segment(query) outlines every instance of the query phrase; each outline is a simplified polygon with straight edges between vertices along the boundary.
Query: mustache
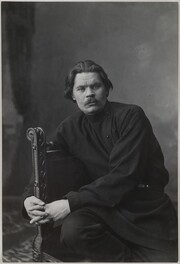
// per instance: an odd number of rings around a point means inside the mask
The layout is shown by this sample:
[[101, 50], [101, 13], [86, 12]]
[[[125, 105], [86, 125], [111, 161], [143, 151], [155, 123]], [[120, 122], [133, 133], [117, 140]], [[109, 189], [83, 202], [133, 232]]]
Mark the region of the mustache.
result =
[[88, 99], [85, 103], [85, 105], [87, 105], [91, 103], [96, 103], [97, 101], [97, 100], [90, 98], [92, 99]]

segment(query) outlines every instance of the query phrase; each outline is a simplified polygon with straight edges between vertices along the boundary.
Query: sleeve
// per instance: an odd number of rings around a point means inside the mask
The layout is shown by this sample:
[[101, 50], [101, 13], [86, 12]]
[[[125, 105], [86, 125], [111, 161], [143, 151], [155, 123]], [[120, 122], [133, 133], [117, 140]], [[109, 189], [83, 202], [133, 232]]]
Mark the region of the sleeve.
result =
[[52, 143], [52, 144], [51, 148], [62, 149], [64, 151], [68, 151], [68, 146], [66, 141], [64, 137], [65, 133], [66, 135], [65, 125], [64, 127], [64, 122], [61, 122], [60, 124], [55, 131], [50, 137], [49, 139], [48, 137], [48, 141]]
[[138, 184], [142, 179], [146, 169], [150, 150], [152, 131], [149, 121], [140, 107], [133, 107], [126, 115], [123, 122], [119, 122], [119, 129], [120, 136], [113, 148], [110, 154], [109, 165], [109, 173], [99, 178], [91, 183], [80, 188], [78, 192], [71, 192], [66, 195], [69, 201], [71, 212], [85, 205], [99, 205], [109, 207], [113, 207], [120, 203]]
[[34, 178], [32, 174], [29, 184], [26, 187], [23, 194], [21, 198], [21, 202], [22, 214], [24, 218], [29, 219], [28, 215], [24, 206], [24, 202], [26, 198], [34, 195]]

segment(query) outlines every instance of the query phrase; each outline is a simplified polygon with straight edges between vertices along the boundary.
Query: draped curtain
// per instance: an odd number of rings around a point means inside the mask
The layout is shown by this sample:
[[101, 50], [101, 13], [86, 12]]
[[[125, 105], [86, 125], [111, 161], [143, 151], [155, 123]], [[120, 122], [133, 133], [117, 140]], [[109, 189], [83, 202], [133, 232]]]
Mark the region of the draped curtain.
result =
[[32, 99], [32, 61], [32, 53], [34, 28], [34, 22], [35, 4], [31, 2], [4, 2], [2, 5], [2, 10], [6, 18], [2, 29], [6, 31], [7, 41], [7, 48], [8, 60], [10, 71], [11, 85], [13, 98], [12, 99], [18, 114], [22, 116], [23, 124], [22, 122], [21, 132], [17, 136], [18, 142], [16, 152], [12, 166], [11, 176], [8, 185], [4, 191], [5, 194], [16, 195], [20, 195], [22, 192], [24, 187], [28, 180], [30, 174], [30, 149], [28, 149], [28, 143], [26, 139], [26, 129], [33, 124], [33, 120], [35, 116], [37, 117], [36, 107]]

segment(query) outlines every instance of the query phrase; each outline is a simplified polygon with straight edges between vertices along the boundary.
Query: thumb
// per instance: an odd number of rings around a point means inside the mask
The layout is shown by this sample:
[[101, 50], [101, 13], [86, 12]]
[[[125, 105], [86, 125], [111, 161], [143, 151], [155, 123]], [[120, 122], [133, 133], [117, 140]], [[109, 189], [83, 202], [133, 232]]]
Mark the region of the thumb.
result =
[[46, 204], [43, 202], [43, 201], [36, 197], [34, 197], [34, 202], [37, 204], [42, 206]]

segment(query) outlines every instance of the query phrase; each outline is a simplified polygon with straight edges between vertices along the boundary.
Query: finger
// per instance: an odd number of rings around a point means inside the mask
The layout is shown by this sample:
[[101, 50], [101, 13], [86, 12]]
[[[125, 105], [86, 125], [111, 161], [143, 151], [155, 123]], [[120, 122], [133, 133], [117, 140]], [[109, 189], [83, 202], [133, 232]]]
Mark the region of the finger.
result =
[[43, 206], [46, 204], [41, 200], [34, 196], [33, 199], [32, 201], [31, 199], [32, 202], [38, 205]]
[[52, 219], [47, 217], [46, 218], [42, 217], [37, 218], [39, 217], [31, 219], [33, 220], [32, 223], [33, 224], [34, 223], [38, 225], [39, 224], [43, 224], [51, 222], [53, 222], [53, 220]]
[[51, 219], [46, 219], [48, 218], [41, 220], [38, 221], [38, 224], [45, 224], [51, 222]]
[[35, 210], [33, 211], [28, 212], [34, 216], [34, 217], [38, 216], [47, 217], [48, 215], [48, 213], [43, 211]]
[[39, 222], [39, 221], [43, 219], [43, 217], [41, 216], [36, 216], [38, 217], [33, 217], [35, 218], [31, 219], [30, 224], [34, 224]]
[[38, 210], [43, 211], [45, 210], [45, 207], [43, 206], [37, 205], [33, 205], [35, 206], [31, 206], [28, 211]]
[[31, 219], [35, 217], [30, 213], [28, 211], [28, 215]]

